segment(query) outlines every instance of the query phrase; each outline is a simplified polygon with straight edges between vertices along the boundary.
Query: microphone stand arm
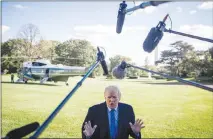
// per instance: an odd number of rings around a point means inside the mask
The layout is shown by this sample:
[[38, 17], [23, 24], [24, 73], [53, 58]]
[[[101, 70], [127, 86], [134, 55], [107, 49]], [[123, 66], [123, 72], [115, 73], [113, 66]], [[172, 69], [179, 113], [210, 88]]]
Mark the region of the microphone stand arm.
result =
[[[131, 8], [125, 10], [125, 14], [139, 9], [143, 9], [150, 6], [157, 6], [164, 3], [171, 2], [169, 1], [150, 1], [148, 2], [144, 2], [137, 6], [135, 6]], [[120, 4], [125, 4], [125, 2], [124, 0], [123, 3]]]
[[68, 101], [77, 90], [82, 84], [85, 79], [89, 76], [102, 60], [104, 60], [103, 57], [104, 59], [103, 51], [102, 53], [98, 47], [97, 59], [96, 63], [91, 66], [88, 71], [83, 77], [76, 85], [72, 90], [64, 99], [57, 107], [50, 115], [45, 121], [36, 131], [33, 136], [30, 137], [30, 139], [34, 139], [38, 137], [45, 129], [48, 125], [58, 113], [62, 108]]
[[201, 37], [197, 36], [184, 33], [171, 30], [172, 29], [167, 30], [169, 29], [164, 28], [164, 30], [162, 31], [172, 33], [184, 36], [196, 39], [209, 42], [213, 43], [213, 40], [211, 39]]
[[185, 80], [181, 78], [172, 76], [165, 74], [157, 72], [150, 70], [140, 67], [129, 64], [127, 64], [127, 63], [123, 61], [123, 63], [122, 61], [124, 67], [127, 68], [132, 67], [137, 69], [144, 70], [144, 71], [159, 75], [167, 78], [173, 79], [186, 84], [190, 85], [206, 90], [213, 92], [213, 88], [208, 87], [204, 85], [200, 84], [196, 82]]

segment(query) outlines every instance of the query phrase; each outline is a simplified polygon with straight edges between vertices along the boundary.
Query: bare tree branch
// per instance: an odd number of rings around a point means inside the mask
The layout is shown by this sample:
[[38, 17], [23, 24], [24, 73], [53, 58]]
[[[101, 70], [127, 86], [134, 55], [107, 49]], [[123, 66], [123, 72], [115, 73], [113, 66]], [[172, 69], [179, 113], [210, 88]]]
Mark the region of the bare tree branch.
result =
[[39, 52], [37, 51], [41, 51], [39, 44], [39, 43], [41, 39], [40, 32], [37, 26], [33, 24], [29, 23], [31, 24], [27, 24], [21, 27], [20, 31], [18, 33], [17, 38], [22, 39], [24, 42], [23, 46], [20, 49], [22, 52], [23, 50], [26, 55], [26, 56], [30, 58], [38, 56]]

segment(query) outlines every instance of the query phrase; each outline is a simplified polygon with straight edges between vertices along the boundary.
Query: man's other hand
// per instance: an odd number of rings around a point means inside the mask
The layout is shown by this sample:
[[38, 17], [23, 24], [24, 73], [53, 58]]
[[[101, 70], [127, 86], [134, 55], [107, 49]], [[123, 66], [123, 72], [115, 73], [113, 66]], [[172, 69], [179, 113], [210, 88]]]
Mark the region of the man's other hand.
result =
[[91, 122], [89, 121], [90, 122], [85, 122], [84, 129], [83, 133], [84, 133], [86, 137], [91, 137], [93, 134], [97, 126], [98, 125], [94, 125], [94, 127], [91, 126]]
[[133, 125], [131, 122], [129, 123], [132, 130], [135, 134], [138, 134], [139, 133], [141, 129], [145, 127], [143, 123], [142, 119], [137, 119], [135, 123]]

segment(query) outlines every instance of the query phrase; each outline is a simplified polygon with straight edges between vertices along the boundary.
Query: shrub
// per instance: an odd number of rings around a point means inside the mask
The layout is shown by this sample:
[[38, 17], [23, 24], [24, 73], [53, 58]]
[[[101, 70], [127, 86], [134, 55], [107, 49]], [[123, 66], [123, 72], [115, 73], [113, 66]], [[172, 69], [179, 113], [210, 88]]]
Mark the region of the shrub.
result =
[[9, 71], [10, 70], [4, 69], [4, 74], [7, 74]]
[[148, 78], [148, 75], [140, 75], [140, 77], [144, 77]]
[[197, 77], [196, 76], [196, 72], [190, 72], [188, 75], [188, 77], [193, 78]]
[[213, 77], [210, 77], [202, 76], [197, 78], [196, 77], [196, 81], [201, 82], [213, 82]]
[[165, 77], [157, 75], [153, 75], [150, 77], [157, 79], [155, 80], [160, 79], [165, 79]]
[[110, 73], [108, 74], [106, 79], [114, 79], [115, 77], [111, 74], [113, 73]]
[[129, 79], [138, 79], [138, 76], [130, 76]]

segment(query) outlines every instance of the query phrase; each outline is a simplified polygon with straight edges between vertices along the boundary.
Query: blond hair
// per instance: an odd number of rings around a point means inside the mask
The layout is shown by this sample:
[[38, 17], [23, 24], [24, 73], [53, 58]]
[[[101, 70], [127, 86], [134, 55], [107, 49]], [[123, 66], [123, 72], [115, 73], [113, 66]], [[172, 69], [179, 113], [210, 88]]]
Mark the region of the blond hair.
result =
[[121, 98], [121, 93], [119, 87], [115, 85], [110, 85], [106, 87], [104, 93], [108, 91], [114, 91], [118, 93], [119, 99]]

